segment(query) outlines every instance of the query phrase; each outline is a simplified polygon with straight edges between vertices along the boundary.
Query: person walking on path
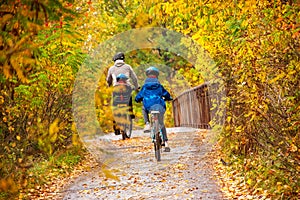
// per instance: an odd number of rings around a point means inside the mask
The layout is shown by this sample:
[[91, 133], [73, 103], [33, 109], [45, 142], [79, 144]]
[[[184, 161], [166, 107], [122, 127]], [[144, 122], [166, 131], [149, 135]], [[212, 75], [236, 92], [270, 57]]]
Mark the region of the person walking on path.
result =
[[[122, 52], [117, 52], [113, 57], [114, 65], [109, 68], [108, 73], [106, 79], [108, 86], [115, 86], [117, 83], [117, 77], [121, 74], [125, 75], [125, 76], [129, 78], [125, 81], [135, 90], [138, 91], [139, 87], [137, 77], [134, 71], [131, 66], [125, 63], [125, 54]], [[129, 110], [131, 114], [131, 118], [134, 120], [135, 116], [133, 112], [132, 101], [132, 97], [130, 97], [129, 104]], [[115, 125], [115, 121], [113, 121], [113, 128], [116, 135], [120, 134]]]
[[118, 82], [117, 81], [116, 79], [119, 74], [123, 74], [127, 76], [129, 79], [127, 80], [128, 84], [132, 85], [133, 87], [133, 89], [138, 90], [139, 87], [137, 77], [134, 71], [131, 66], [125, 63], [125, 56], [123, 52], [118, 52], [113, 56], [114, 65], [109, 68], [108, 73], [106, 79], [108, 86], [116, 86], [114, 85]]

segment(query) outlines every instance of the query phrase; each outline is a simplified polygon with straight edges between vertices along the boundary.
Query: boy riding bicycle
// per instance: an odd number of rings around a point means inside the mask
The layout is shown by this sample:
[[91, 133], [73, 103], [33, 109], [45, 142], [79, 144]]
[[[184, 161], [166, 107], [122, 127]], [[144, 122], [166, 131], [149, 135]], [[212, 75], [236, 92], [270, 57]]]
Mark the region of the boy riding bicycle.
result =
[[164, 123], [164, 114], [166, 110], [166, 106], [165, 101], [168, 100], [173, 100], [170, 94], [160, 83], [158, 79], [159, 74], [159, 70], [155, 67], [151, 66], [153, 67], [149, 67], [146, 71], [146, 75], [147, 77], [140, 91], [135, 98], [136, 103], [137, 102], [143, 102], [143, 113], [145, 125], [144, 132], [150, 132], [150, 125], [149, 114], [152, 110], [156, 110], [160, 112], [160, 114], [159, 121], [162, 127], [163, 140], [163, 144], [165, 147], [165, 151], [169, 153], [170, 149], [167, 142], [168, 141], [166, 129]]

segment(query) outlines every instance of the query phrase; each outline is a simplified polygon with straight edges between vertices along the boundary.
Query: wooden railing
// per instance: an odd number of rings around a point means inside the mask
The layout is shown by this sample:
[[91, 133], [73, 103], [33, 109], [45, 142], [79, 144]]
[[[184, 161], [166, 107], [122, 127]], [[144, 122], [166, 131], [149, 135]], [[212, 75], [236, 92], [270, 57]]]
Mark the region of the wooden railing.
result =
[[173, 107], [174, 125], [177, 127], [181, 126], [182, 127], [190, 127], [207, 129], [211, 128], [209, 123], [214, 115], [214, 112], [211, 110], [212, 106], [212, 100], [211, 102], [212, 97], [215, 93], [216, 86], [209, 85], [209, 83], [205, 83], [201, 85], [186, 91], [173, 100]]

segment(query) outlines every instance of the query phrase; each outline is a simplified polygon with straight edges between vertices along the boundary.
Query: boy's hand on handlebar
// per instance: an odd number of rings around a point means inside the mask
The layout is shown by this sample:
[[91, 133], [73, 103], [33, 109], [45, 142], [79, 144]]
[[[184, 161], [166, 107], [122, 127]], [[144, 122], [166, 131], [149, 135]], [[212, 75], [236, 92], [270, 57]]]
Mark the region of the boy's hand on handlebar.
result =
[[166, 99], [165, 97], [162, 97], [164, 101], [172, 101], [173, 99], [174, 98], [170, 98]]

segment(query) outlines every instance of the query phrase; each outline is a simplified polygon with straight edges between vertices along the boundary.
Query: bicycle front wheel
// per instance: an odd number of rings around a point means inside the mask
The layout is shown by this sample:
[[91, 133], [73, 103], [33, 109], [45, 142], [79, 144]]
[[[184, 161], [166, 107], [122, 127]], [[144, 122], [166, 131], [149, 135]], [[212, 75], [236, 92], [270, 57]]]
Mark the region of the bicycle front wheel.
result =
[[156, 132], [155, 138], [156, 136], [154, 143], [155, 157], [157, 161], [161, 161], [161, 139], [159, 135], [159, 131], [157, 134]]

